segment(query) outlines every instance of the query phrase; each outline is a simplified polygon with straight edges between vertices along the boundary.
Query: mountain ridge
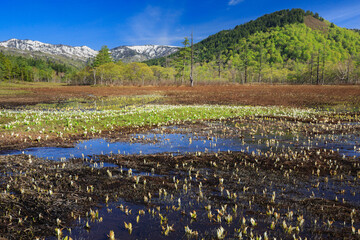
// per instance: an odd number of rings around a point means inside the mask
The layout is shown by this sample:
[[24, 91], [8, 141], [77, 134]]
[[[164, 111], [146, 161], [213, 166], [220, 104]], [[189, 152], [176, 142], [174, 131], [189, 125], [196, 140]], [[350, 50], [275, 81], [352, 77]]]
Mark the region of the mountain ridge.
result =
[[71, 58], [75, 58], [79, 60], [86, 60], [96, 55], [98, 52], [86, 46], [77, 47], [67, 46], [69, 45], [43, 43], [39, 41], [33, 40], [22, 40], [13, 38], [6, 41], [0, 42], [0, 46], [7, 48], [30, 51], [31, 52], [39, 52], [51, 54]]
[[120, 59], [125, 62], [142, 61], [148, 60], [169, 55], [176, 52], [179, 48], [179, 47], [163, 45], [151, 45], [147, 44], [149, 45], [143, 45], [125, 46], [121, 46], [111, 49], [110, 48], [111, 55], [115, 61]]
[[[18, 50], [21, 55], [21, 51], [27, 51], [32, 53], [39, 52], [47, 54], [69, 58], [84, 62], [88, 61], [93, 58], [97, 55], [98, 51], [94, 50], [87, 46], [71, 46], [63, 44], [56, 44], [44, 43], [39, 41], [28, 39], [23, 40], [14, 38], [8, 39], [10, 40], [0, 42], [0, 47], [14, 51]], [[115, 61], [121, 60], [125, 62], [142, 61], [165, 56], [173, 53], [177, 51], [178, 47], [173, 46], [159, 45], [141, 45], [137, 46], [120, 46], [110, 49], [110, 53]]]

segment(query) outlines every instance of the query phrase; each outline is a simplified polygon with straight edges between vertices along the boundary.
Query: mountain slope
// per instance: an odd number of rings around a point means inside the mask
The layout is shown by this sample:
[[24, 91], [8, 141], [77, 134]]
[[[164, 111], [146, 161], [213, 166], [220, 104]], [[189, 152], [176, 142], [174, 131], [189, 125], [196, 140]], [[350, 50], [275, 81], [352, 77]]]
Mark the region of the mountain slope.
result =
[[33, 52], [40, 52], [60, 56], [82, 60], [86, 60], [93, 57], [98, 53], [94, 50], [86, 46], [77, 47], [73, 47], [65, 45], [56, 45], [30, 40], [25, 40], [11, 39], [7, 41], [0, 42], [0, 46], [3, 47], [8, 48], [28, 51]]
[[51, 60], [55, 62], [65, 64], [76, 68], [77, 69], [83, 68], [86, 64], [86, 62], [77, 58], [71, 58], [47, 53], [39, 52], [34, 52], [26, 50], [20, 50], [15, 48], [11, 48], [5, 47], [0, 46], [0, 52], [1, 52], [8, 56], [19, 57], [23, 57], [27, 59], [36, 59]]
[[[211, 78], [215, 81], [226, 81], [243, 83], [256, 82], [304, 83], [311, 84], [357, 83], [360, 78], [360, 34], [356, 31], [339, 27], [311, 12], [299, 9], [285, 10], [265, 15], [255, 20], [236, 27], [232, 30], [222, 31], [209, 37], [194, 45], [195, 52], [194, 56], [195, 64], [193, 73], [199, 81], [207, 81]], [[190, 77], [190, 48], [181, 48], [178, 53], [173, 54], [165, 58], [154, 59], [145, 62], [149, 65], [157, 65], [174, 67], [177, 72], [177, 76], [186, 78]]]
[[[227, 52], [236, 50], [242, 39], [246, 39], [250, 36], [256, 33], [265, 32], [269, 31], [274, 28], [299, 23], [303, 23], [306, 18], [308, 23], [313, 21], [310, 19], [314, 19], [319, 22], [323, 22], [323, 19], [310, 11], [305, 12], [303, 9], [294, 9], [290, 10], [283, 10], [262, 16], [255, 20], [250, 21], [244, 24], [236, 26], [234, 29], [221, 31], [193, 45], [196, 52], [196, 62], [208, 62], [218, 57], [219, 54], [227, 54]], [[146, 62], [150, 65], [164, 65], [165, 62], [165, 58], [161, 58], [148, 61]], [[168, 58], [175, 58], [179, 55], [175, 53]], [[308, 15], [312, 18], [307, 18]]]
[[[40, 56], [40, 53], [44, 54], [48, 57], [54, 56], [54, 58], [59, 57], [85, 62], [97, 55], [98, 51], [92, 49], [86, 46], [74, 47], [60, 44], [56, 45], [30, 40], [9, 39], [11, 40], [0, 42], [0, 48], [10, 53], [28, 56]], [[121, 60], [126, 62], [141, 61], [166, 56], [177, 51], [179, 47], [153, 45], [146, 45], [142, 46], [121, 46], [110, 50], [112, 56], [115, 61]]]
[[124, 62], [137, 62], [166, 56], [176, 52], [180, 48], [171, 46], [151, 45], [144, 45], [142, 46], [121, 46], [110, 50], [112, 56], [114, 60], [121, 60]]
[[291, 10], [283, 10], [279, 11], [269, 14], [267, 14], [253, 21], [248, 22], [248, 23], [236, 26], [233, 30], [228, 30], [222, 31], [211, 36], [203, 40], [195, 45], [195, 49], [199, 51], [200, 55], [199, 56], [200, 61], [203, 60], [211, 60], [212, 56], [219, 54], [221, 51], [225, 51], [234, 47], [235, 44], [239, 43], [239, 39], [245, 38], [257, 32], [262, 32], [266, 31], [270, 28], [275, 27], [280, 27], [284, 26], [288, 24], [298, 23], [302, 23], [304, 20], [305, 12], [300, 9], [295, 9]]

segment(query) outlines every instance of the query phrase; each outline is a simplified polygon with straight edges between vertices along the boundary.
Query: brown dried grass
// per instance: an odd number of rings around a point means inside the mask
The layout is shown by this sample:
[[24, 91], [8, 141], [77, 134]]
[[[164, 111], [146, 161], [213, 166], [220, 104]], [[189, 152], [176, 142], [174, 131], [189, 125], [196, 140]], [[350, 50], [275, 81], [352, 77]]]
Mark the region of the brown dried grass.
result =
[[145, 86], [141, 87], [131, 86], [72, 86], [42, 87], [34, 88], [18, 87], [22, 90], [27, 90], [23, 94], [0, 96], [0, 107], [12, 107], [31, 104], [57, 102], [72, 98], [104, 97], [115, 96], [127, 96], [157, 94], [165, 96], [164, 103], [171, 104], [210, 104], [233, 105], [255, 105], [268, 106], [275, 105], [280, 106], [303, 107], [312, 107], [317, 106], [345, 104], [358, 105], [360, 102], [360, 86], [355, 85], [329, 86], [297, 85], [210, 85], [208, 86], [196, 86], [192, 88], [185, 86]]

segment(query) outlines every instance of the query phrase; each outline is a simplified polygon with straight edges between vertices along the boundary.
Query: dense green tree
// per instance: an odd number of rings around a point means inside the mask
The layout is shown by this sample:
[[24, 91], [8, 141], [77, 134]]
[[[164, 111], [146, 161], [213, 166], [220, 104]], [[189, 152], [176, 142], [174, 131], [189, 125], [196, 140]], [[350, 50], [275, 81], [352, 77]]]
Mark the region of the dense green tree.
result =
[[12, 65], [10, 60], [2, 53], [0, 53], [0, 79], [8, 80], [11, 79], [12, 75]]
[[121, 80], [124, 74], [124, 70], [122, 66], [118, 64], [112, 63], [114, 62], [108, 62], [110, 63], [106, 63], [97, 67], [98, 74], [100, 78], [100, 84], [111, 85], [120, 80]]
[[186, 68], [189, 66], [191, 58], [191, 52], [189, 39], [186, 36], [184, 40], [182, 43], [183, 47], [179, 52], [179, 56], [177, 59], [177, 65], [178, 75], [181, 76], [181, 84], [185, 84], [184, 83]]
[[35, 58], [31, 57], [26, 58], [26, 57], [6, 55], [0, 52], [0, 81], [8, 80], [34, 81], [59, 81], [64, 80], [64, 77], [71, 73], [75, 71], [75, 68], [70, 66], [63, 63], [60, 63], [50, 59]]
[[110, 51], [106, 45], [104, 46], [103, 46], [96, 56], [93, 62], [93, 67], [95, 67], [95, 68], [103, 64], [109, 63], [113, 61], [111, 56]]
[[151, 69], [147, 64], [143, 63], [134, 62], [129, 64], [128, 65], [126, 69], [127, 75], [127, 79], [129, 79], [133, 85], [145, 85], [145, 80], [151, 81], [153, 77], [153, 73]]

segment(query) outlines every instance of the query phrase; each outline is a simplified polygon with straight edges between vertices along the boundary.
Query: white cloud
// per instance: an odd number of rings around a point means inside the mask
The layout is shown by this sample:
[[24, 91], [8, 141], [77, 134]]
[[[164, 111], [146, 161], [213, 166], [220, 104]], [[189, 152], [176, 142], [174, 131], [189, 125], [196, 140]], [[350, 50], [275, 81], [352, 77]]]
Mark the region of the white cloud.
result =
[[353, 28], [359, 28], [360, 12], [360, 4], [352, 4], [351, 6], [347, 6], [347, 5], [343, 6], [333, 7], [329, 9], [326, 9], [322, 11], [319, 11], [320, 15], [326, 19], [342, 27]]
[[326, 11], [322, 14], [324, 18], [330, 21], [342, 21], [350, 19], [356, 17], [360, 15], [360, 4], [357, 5], [345, 6], [329, 9], [331, 10]]
[[181, 10], [166, 9], [152, 6], [148, 6], [141, 12], [129, 19], [127, 25], [126, 29], [127, 33], [122, 32], [121, 36], [122, 35], [129, 36], [125, 39], [131, 44], [152, 44], [167, 45], [184, 38], [174, 34], [174, 30], [178, 27], [180, 18], [182, 14]]
[[228, 4], [230, 6], [234, 6], [244, 1], [245, 0], [230, 0]]
[[213, 20], [208, 22], [207, 22], [195, 24], [193, 27], [194, 33], [194, 39], [197, 40], [201, 40], [206, 38], [211, 35], [223, 30], [228, 30], [232, 29], [236, 26], [244, 23], [251, 20], [253, 18], [242, 18], [229, 20], [222, 18], [217, 18]]
[[231, 29], [238, 25], [250, 20], [252, 19], [235, 19], [229, 20], [223, 17], [204, 22], [196, 23], [189, 23], [185, 24], [181, 22], [183, 16], [183, 12], [180, 8], [176, 10], [153, 6], [147, 6], [135, 15], [131, 17], [121, 25], [118, 26], [118, 34], [119, 39], [118, 41], [125, 45], [140, 45], [147, 44], [170, 45], [180, 46], [185, 37], [190, 37], [192, 30], [194, 34], [194, 42], [200, 41], [213, 34], [222, 30]]

